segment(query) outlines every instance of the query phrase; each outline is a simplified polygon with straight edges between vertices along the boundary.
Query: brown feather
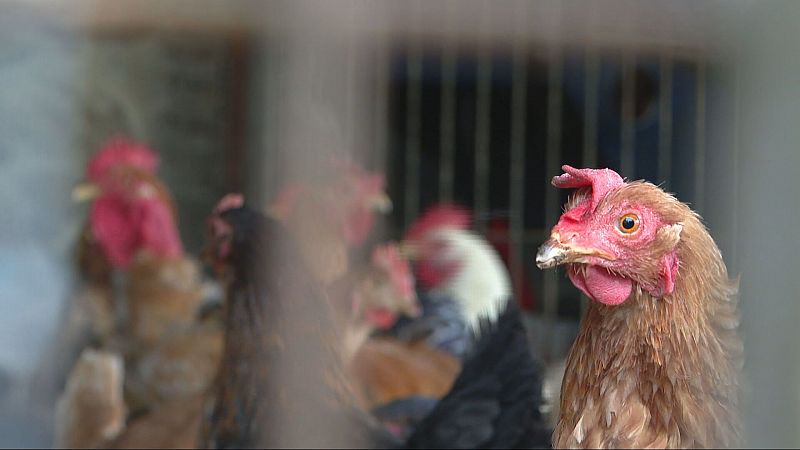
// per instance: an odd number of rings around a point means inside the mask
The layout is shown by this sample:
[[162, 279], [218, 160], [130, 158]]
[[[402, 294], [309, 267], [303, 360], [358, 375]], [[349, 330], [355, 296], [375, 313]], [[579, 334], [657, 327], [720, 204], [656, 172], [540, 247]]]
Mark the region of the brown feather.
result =
[[359, 397], [364, 402], [363, 407], [370, 409], [397, 400], [414, 396], [441, 398], [448, 392], [460, 370], [460, 363], [456, 358], [445, 352], [430, 348], [423, 342], [408, 343], [390, 338], [373, 338], [363, 344], [351, 362], [349, 370]]

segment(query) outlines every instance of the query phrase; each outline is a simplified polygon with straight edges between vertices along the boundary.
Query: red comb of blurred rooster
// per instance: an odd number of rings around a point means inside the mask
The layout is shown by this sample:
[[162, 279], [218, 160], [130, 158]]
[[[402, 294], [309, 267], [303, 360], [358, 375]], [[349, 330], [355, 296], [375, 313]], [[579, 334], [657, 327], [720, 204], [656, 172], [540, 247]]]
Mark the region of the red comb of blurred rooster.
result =
[[742, 345], [737, 335], [736, 286], [729, 278], [719, 250], [699, 217], [688, 206], [654, 185], [643, 181], [627, 182], [610, 169], [578, 169], [563, 165], [564, 174], [553, 178], [554, 187], [577, 189], [548, 240], [540, 249], [536, 259], [540, 269], [565, 264], [571, 282], [593, 300], [568, 358], [561, 394], [560, 418], [553, 441], [555, 447], [588, 448], [700, 448], [737, 446], [740, 436], [738, 376], [741, 367]]

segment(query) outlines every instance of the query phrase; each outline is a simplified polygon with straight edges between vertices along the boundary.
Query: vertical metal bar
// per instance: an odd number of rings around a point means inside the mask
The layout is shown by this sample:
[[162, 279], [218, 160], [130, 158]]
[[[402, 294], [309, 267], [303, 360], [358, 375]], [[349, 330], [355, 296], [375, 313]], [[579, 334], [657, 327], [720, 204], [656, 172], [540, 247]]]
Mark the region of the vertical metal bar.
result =
[[[740, 181], [741, 131], [741, 67], [737, 63], [733, 70], [734, 86], [733, 125], [732, 129], [733, 134], [732, 151], [733, 166], [731, 176], [731, 193], [733, 197], [729, 223], [731, 227], [732, 244], [730, 248], [731, 253], [729, 260], [732, 262], [731, 273], [737, 274], [740, 266], [738, 259], [739, 233], [739, 223]], [[737, 55], [737, 60], [741, 59]]]
[[[482, 47], [479, 51], [477, 74], [476, 115], [475, 158], [475, 217], [486, 217], [489, 207], [489, 164], [491, 121], [490, 117], [491, 111], [491, 95], [492, 61], [489, 49]], [[476, 221], [477, 228], [482, 232], [486, 232], [486, 221]]]
[[528, 63], [525, 48], [522, 42], [517, 42], [514, 49], [511, 93], [510, 168], [509, 204], [510, 208], [509, 229], [510, 266], [512, 281], [516, 294], [521, 295], [521, 291], [524, 281], [522, 259], [522, 251], [524, 228], [524, 204], [525, 182], [526, 138], [527, 67]]
[[670, 190], [672, 171], [672, 106], [673, 76], [673, 63], [671, 51], [664, 50], [660, 57], [659, 104], [659, 124], [658, 147], [658, 165], [659, 181], [665, 189]]
[[586, 53], [585, 66], [584, 91], [585, 98], [584, 121], [584, 136], [582, 156], [583, 167], [594, 167], [598, 164], [597, 157], [598, 110], [599, 70], [599, 59], [597, 54], [591, 50]]
[[249, 60], [244, 42], [237, 39], [230, 44], [231, 54], [231, 61], [234, 67], [232, 74], [232, 80], [228, 82], [232, 100], [231, 124], [226, 139], [229, 144], [230, 151], [226, 158], [227, 174], [226, 178], [227, 189], [232, 192], [242, 192], [248, 176], [245, 171], [246, 161], [246, 144], [245, 139], [248, 98], [247, 87], [247, 77], [250, 72]]
[[699, 60], [697, 68], [696, 116], [695, 125], [694, 184], [695, 190], [694, 201], [696, 210], [702, 214], [704, 212], [705, 190], [705, 184], [706, 172], [705, 174], [706, 150], [705, 146], [706, 138], [706, 76], [707, 70], [705, 62]]
[[621, 172], [623, 177], [634, 178], [635, 158], [634, 150], [635, 146], [635, 88], [636, 84], [635, 73], [636, 64], [635, 59], [635, 55], [629, 51], [625, 51], [623, 55], [621, 72], [622, 76], [621, 109], [621, 145], [620, 166]]
[[353, 131], [356, 114], [355, 93], [358, 88], [356, 84], [358, 81], [355, 76], [357, 60], [357, 53], [359, 48], [354, 44], [355, 36], [347, 36], [345, 47], [346, 58], [344, 70], [344, 86], [345, 124], [344, 129], [345, 133], [344, 140], [345, 150], [351, 155], [355, 155], [355, 139]]
[[[547, 129], [546, 162], [546, 173], [545, 206], [546, 224], [551, 225], [556, 223], [561, 212], [559, 191], [550, 186], [550, 178], [561, 173], [560, 169], [561, 161], [562, 105], [563, 63], [560, 49], [553, 49], [548, 68]], [[556, 321], [559, 301], [559, 271], [544, 271], [543, 276], [543, 314], [550, 327], [554, 326]], [[554, 354], [555, 344], [552, 331], [545, 334], [545, 348], [549, 355]]]
[[456, 66], [457, 52], [453, 44], [447, 43], [444, 49], [442, 59], [442, 83], [440, 103], [440, 163], [439, 198], [443, 201], [449, 201], [453, 200], [455, 139], [455, 123], [456, 117], [455, 113], [456, 101], [455, 89], [456, 79]]
[[389, 102], [388, 98], [389, 94], [389, 48], [382, 42], [376, 47], [375, 62], [375, 75], [374, 130], [373, 144], [375, 153], [379, 162], [379, 167], [385, 165], [389, 149], [387, 148], [388, 138]]
[[422, 55], [418, 48], [414, 47], [407, 53], [406, 115], [405, 177], [404, 222], [406, 227], [419, 215], [420, 152], [421, 142], [421, 99]]
[[[585, 58], [584, 83], [584, 135], [582, 155], [583, 167], [596, 167], [598, 163], [597, 158], [598, 109], [599, 81], [599, 58], [596, 52], [592, 50], [587, 50]], [[586, 295], [581, 294], [581, 314], [584, 315], [587, 309], [589, 300]]]
[[[283, 142], [287, 119], [281, 112], [286, 110], [288, 102], [282, 92], [286, 85], [285, 72], [280, 69], [287, 59], [286, 43], [281, 39], [277, 39], [269, 45], [266, 59], [270, 63], [265, 63], [267, 99], [265, 109], [266, 113], [263, 121], [264, 127], [261, 133], [264, 141], [265, 156], [259, 160], [261, 167], [260, 177], [255, 184], [254, 194], [264, 192], [267, 197], [262, 200], [271, 202], [286, 181], [287, 171], [283, 170], [286, 164], [283, 153], [277, 149], [281, 148], [280, 143]], [[253, 198], [254, 202], [259, 202], [260, 198]]]
[[[274, 150], [277, 146], [273, 142], [276, 134], [280, 128], [278, 122], [280, 115], [276, 104], [280, 98], [277, 94], [279, 77], [271, 64], [267, 65], [258, 60], [259, 66], [264, 73], [264, 94], [260, 100], [264, 106], [263, 119], [258, 123], [262, 126], [258, 129], [256, 141], [261, 144], [256, 148], [264, 148], [263, 153], [252, 148], [248, 148], [248, 163], [246, 167], [248, 182], [244, 192], [252, 196], [265, 195], [265, 198], [258, 197], [251, 200], [256, 204], [268, 204], [276, 192], [275, 184], [280, 181], [274, 173], [279, 162]], [[273, 42], [273, 45], [262, 50], [266, 56], [260, 57], [270, 61], [278, 61], [278, 53], [275, 49], [277, 44]]]

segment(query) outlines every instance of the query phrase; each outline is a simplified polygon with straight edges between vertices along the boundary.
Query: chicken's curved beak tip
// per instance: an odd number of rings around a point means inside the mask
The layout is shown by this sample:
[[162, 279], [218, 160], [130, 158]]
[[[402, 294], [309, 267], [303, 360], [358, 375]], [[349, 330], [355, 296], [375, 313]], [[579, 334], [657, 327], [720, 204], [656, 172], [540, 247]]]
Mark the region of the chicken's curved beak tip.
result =
[[556, 243], [551, 239], [544, 243], [539, 249], [536, 256], [536, 264], [538, 268], [543, 269], [553, 268], [566, 261], [567, 253], [566, 249]]
[[393, 203], [389, 197], [386, 193], [382, 193], [372, 198], [372, 205], [375, 209], [377, 211], [383, 214], [387, 214], [391, 212], [393, 208]]
[[71, 198], [73, 202], [78, 203], [83, 203], [94, 199], [98, 197], [101, 193], [100, 187], [96, 184], [89, 182], [82, 182], [74, 187], [71, 193]]

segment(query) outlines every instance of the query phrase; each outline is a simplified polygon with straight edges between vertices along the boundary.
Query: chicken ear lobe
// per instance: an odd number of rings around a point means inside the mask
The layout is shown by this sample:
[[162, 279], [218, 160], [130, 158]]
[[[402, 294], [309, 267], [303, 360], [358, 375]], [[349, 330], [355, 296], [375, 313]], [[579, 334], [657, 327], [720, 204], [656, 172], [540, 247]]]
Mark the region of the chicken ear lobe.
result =
[[658, 232], [659, 239], [666, 251], [660, 260], [659, 281], [655, 289], [650, 292], [655, 298], [660, 298], [666, 295], [670, 295], [674, 291], [679, 269], [679, 259], [676, 248], [683, 228], [681, 223], [663, 226]]

